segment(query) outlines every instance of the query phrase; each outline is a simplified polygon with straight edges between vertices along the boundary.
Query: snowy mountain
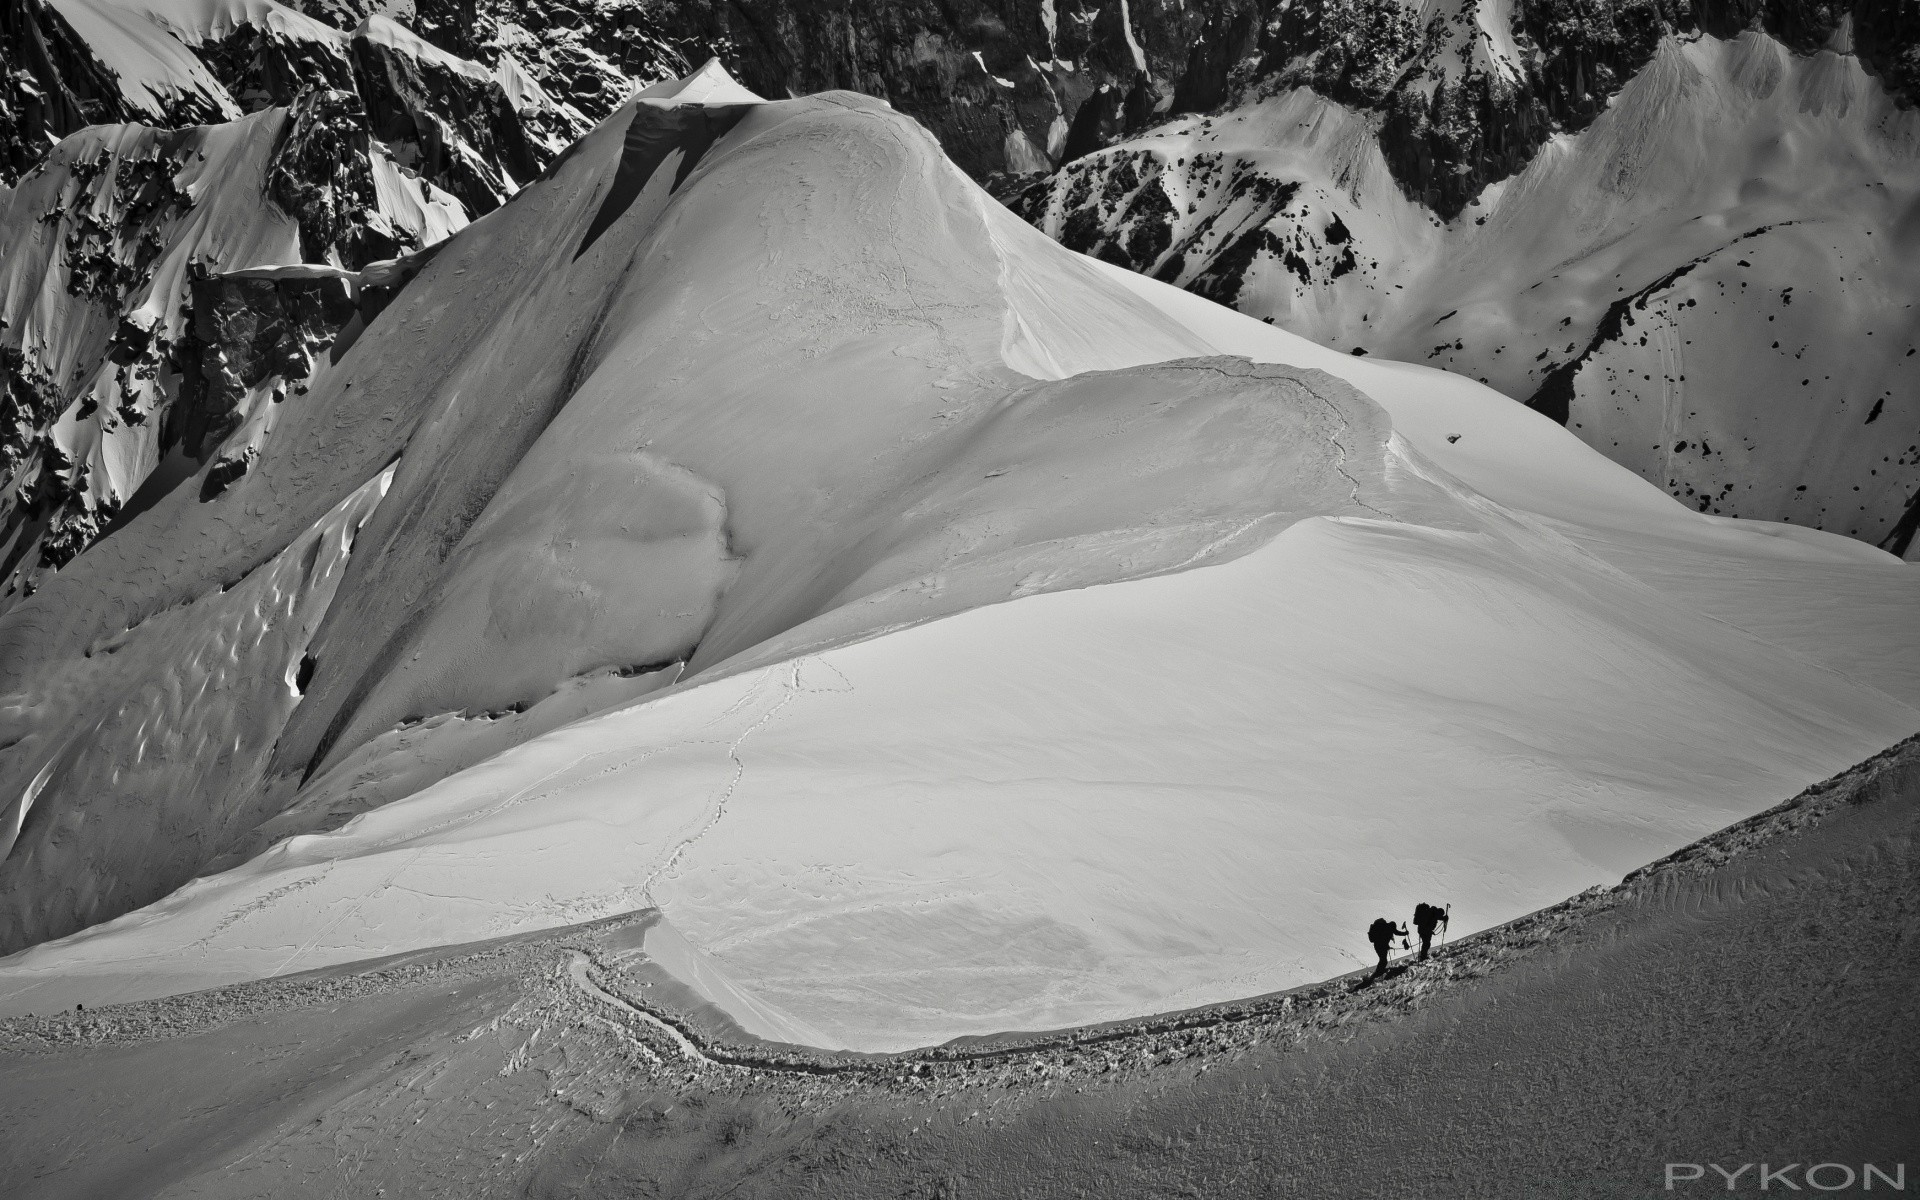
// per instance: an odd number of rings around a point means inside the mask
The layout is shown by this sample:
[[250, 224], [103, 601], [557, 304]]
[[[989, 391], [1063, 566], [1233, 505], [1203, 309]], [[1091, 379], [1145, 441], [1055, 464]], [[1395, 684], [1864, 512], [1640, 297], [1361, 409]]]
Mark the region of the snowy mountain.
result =
[[[7, 797], [0, 922], [0, 1013], [135, 999], [658, 907], [645, 950], [753, 1033], [868, 1050], [1110, 1017], [1258, 992], [1347, 970], [1361, 918], [1440, 894], [1482, 927], [1607, 881], [1920, 729], [1916, 569], [1852, 538], [1695, 512], [1600, 455], [1553, 421], [1459, 374], [1332, 351], [1175, 287], [1070, 253], [994, 203], [914, 120], [847, 92], [764, 103], [713, 66], [625, 103], [499, 207], [404, 261], [337, 269], [362, 298], [329, 351], [251, 382], [206, 459], [154, 472], [140, 508], [0, 616], [0, 796]], [[217, 230], [293, 240], [291, 223], [244, 206]], [[324, 290], [335, 276], [313, 267], [241, 277]]]
[[1920, 309], [1920, 114], [1913, 107], [1920, 24], [1911, 5], [1700, 7], [1670, 11], [1659, 5], [1487, 4], [1451, 6], [1281, 5], [1232, 52], [1231, 86], [1211, 114], [1186, 116], [1069, 163], [1021, 192], [1014, 207], [1068, 246], [1157, 277], [1335, 347], [1442, 366], [1481, 380], [1566, 424], [1588, 443], [1699, 511], [1795, 522], [1913, 553], [1920, 522]]
[[344, 31], [267, 0], [246, 3], [26, 0], [8, 8], [5, 180], [16, 185], [0, 196], [0, 569], [4, 606], [151, 499], [141, 489], [157, 471], [156, 493], [203, 464], [215, 445], [246, 425], [221, 471], [241, 471], [285, 394], [303, 388], [315, 358], [346, 332], [356, 310], [369, 317], [406, 266], [390, 265], [504, 202], [589, 125], [579, 111], [555, 101], [504, 51], [488, 67], [446, 52], [378, 13], [359, 14]]
[[[1673, 6], [1661, 0], [1450, 5], [1044, 0], [1014, 5], [570, 0], [566, 4], [245, 0], [17, 0], [1, 17], [0, 179], [51, 172], [14, 200], [0, 246], [10, 276], [0, 336], [6, 394], [0, 401], [0, 606], [100, 536], [168, 454], [201, 461], [200, 428], [227, 428], [248, 405], [216, 398], [222, 416], [168, 415], [209, 359], [274, 362], [281, 389], [301, 387], [299, 365], [338, 332], [357, 282], [280, 274], [272, 289], [330, 296], [264, 302], [300, 311], [285, 347], [215, 344], [226, 323], [199, 319], [183, 274], [149, 292], [146, 269], [162, 258], [216, 275], [298, 265], [358, 269], [415, 250], [498, 205], [635, 89], [717, 55], [760, 94], [792, 96], [839, 87], [881, 96], [932, 129], [950, 158], [1068, 246], [1156, 276], [1338, 348], [1445, 366], [1562, 420], [1593, 446], [1700, 511], [1791, 521], [1912, 553], [1920, 520], [1912, 223], [1920, 26], [1910, 4]], [[48, 145], [95, 123], [141, 124], [191, 134], [276, 108], [297, 114], [251, 153], [271, 157], [264, 193], [251, 166], [230, 176], [171, 170], [172, 210], [208, 203], [274, 208], [299, 226], [297, 250], [256, 244], [244, 260], [155, 224], [143, 201], [94, 203], [84, 231], [51, 211], [121, 171], [94, 135], [50, 155]], [[83, 247], [66, 273], [47, 267], [55, 237]], [[244, 367], [214, 391], [255, 388], [270, 373]]]

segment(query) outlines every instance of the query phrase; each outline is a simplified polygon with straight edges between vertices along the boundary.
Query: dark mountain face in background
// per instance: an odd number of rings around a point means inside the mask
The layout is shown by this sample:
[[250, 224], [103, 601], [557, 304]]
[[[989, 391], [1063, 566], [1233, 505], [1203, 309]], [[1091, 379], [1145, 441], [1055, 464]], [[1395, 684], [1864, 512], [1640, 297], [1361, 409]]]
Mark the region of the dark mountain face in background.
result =
[[1214, 111], [1301, 86], [1377, 117], [1380, 146], [1407, 194], [1450, 219], [1485, 187], [1521, 169], [1550, 135], [1584, 129], [1649, 61], [1663, 35], [1703, 33], [1722, 38], [1759, 29], [1801, 55], [1821, 49], [1847, 28], [1854, 54], [1905, 104], [1920, 94], [1920, 9], [1899, 0], [1775, 0], [1522, 0], [1483, 11], [1506, 19], [1519, 54], [1511, 72], [1483, 70], [1457, 31], [1482, 9], [1435, 10], [1429, 18], [1397, 0], [1144, 0], [1099, 4], [1078, 0], [842, 0], [836, 4], [804, 0], [621, 0], [543, 5], [517, 0], [426, 1], [416, 11], [414, 27], [435, 44], [485, 63], [502, 50], [519, 55], [548, 91], [594, 119], [611, 108], [625, 79], [651, 79], [716, 56], [749, 88], [771, 97], [842, 88], [880, 96], [932, 129], [955, 161], [977, 178], [1044, 171], [1181, 113]]

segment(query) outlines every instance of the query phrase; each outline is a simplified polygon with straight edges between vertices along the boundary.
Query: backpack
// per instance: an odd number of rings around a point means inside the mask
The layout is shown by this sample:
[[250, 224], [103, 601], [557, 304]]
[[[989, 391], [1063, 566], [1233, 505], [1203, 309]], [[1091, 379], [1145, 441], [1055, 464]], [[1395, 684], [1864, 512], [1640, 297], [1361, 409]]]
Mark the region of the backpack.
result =
[[1368, 937], [1370, 942], [1377, 946], [1390, 943], [1395, 935], [1395, 929], [1391, 922], [1383, 918], [1377, 918], [1368, 929]]

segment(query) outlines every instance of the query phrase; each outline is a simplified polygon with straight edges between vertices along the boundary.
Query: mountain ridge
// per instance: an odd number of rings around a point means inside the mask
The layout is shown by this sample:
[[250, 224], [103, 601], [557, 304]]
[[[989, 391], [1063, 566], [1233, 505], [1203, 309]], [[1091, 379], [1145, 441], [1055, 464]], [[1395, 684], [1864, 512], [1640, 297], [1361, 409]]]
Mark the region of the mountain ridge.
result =
[[[1748, 796], [1795, 789], [1920, 725], [1920, 662], [1886, 651], [1915, 595], [1911, 570], [1859, 541], [1691, 512], [1489, 388], [1443, 371], [1338, 353], [1147, 278], [1068, 252], [990, 200], [916, 123], [878, 101], [845, 93], [761, 103], [714, 71], [633, 99], [508, 202], [417, 256], [411, 277], [277, 414], [242, 473], [207, 462], [0, 617], [12, 845], [0, 883], [6, 1004], [125, 999], [658, 905], [688, 942], [688, 974], [737, 1017], [869, 1047], [1214, 998], [1331, 972], [1351, 912], [1400, 902], [1381, 887], [1437, 889], [1499, 919], [1598, 881], [1738, 815]], [[1405, 829], [1430, 849], [1416, 876], [1382, 886], [1349, 863], [1396, 856]]]

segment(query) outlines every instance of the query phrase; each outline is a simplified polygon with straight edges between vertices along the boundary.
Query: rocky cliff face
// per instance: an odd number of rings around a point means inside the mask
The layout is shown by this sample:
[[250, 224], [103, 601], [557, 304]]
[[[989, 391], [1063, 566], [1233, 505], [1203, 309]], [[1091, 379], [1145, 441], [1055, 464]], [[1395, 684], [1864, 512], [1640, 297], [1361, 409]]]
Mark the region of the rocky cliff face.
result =
[[1666, 35], [1766, 33], [1800, 55], [1844, 43], [1902, 104], [1920, 96], [1920, 12], [1898, 0], [1699, 0], [1512, 0], [1420, 6], [1390, 0], [1135, 0], [985, 0], [936, 4], [910, 0], [735, 0], [574, 0], [549, 6], [516, 0], [425, 0], [413, 25], [434, 44], [484, 63], [515, 55], [548, 92], [593, 120], [603, 115], [623, 87], [716, 56], [749, 88], [773, 96], [843, 88], [880, 96], [929, 127], [959, 164], [978, 178], [1041, 173], [1183, 113], [1215, 112], [1305, 88], [1371, 115], [1381, 151], [1404, 191], [1447, 219], [1488, 186], [1523, 169], [1550, 136], [1586, 128], [1650, 61]]
[[747, 0], [727, 4], [707, 0], [421, 0], [411, 23], [425, 38], [453, 53], [488, 65], [510, 56], [552, 97], [592, 120], [603, 116], [633, 86], [717, 57], [740, 82], [760, 94], [779, 97], [839, 88], [879, 96], [933, 130], [954, 160], [977, 178], [1041, 171], [1155, 123], [1171, 112], [1208, 107], [1230, 99], [1229, 75], [1255, 45], [1260, 6], [1240, 0], [1136, 0], [1105, 4], [1082, 0], [997, 0], [938, 4], [920, 0]]
[[48, 135], [57, 138], [91, 124], [120, 120], [126, 116], [113, 75], [94, 59], [75, 30], [56, 10], [39, 0], [8, 0], [0, 8], [0, 150], [0, 178], [10, 183], [43, 159]]

